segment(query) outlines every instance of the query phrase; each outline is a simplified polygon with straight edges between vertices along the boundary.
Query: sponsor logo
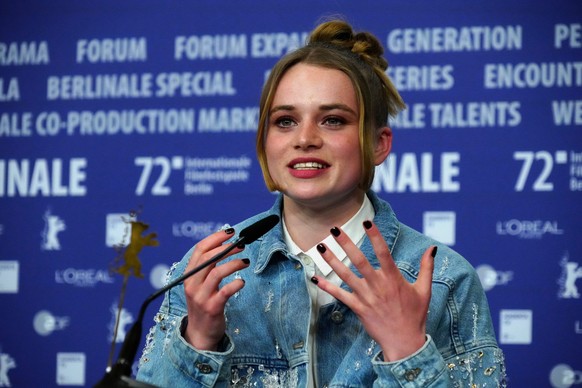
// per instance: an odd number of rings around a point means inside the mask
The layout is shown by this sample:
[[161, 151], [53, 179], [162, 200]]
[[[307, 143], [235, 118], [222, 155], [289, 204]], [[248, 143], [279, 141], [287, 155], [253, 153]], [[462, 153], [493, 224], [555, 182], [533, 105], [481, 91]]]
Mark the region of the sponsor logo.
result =
[[496, 227], [496, 231], [498, 235], [504, 235], [526, 239], [540, 239], [546, 235], [561, 235], [565, 232], [559, 228], [557, 221], [529, 220], [522, 220], [512, 219], [510, 220], [497, 222]]
[[223, 227], [224, 223], [215, 222], [211, 221], [203, 222], [197, 222], [188, 220], [190, 221], [179, 222], [172, 224], [172, 233], [174, 237], [186, 237], [198, 241], [219, 230]]
[[106, 215], [106, 246], [111, 247], [118, 248], [127, 246], [130, 242], [131, 228], [131, 222], [136, 220], [136, 213], [111, 213]]
[[553, 388], [568, 388], [574, 385], [582, 385], [582, 371], [575, 370], [566, 364], [558, 364], [552, 369], [550, 373], [549, 380]]
[[476, 271], [478, 275], [483, 288], [486, 291], [488, 291], [499, 285], [505, 285], [513, 279], [513, 271], [499, 271], [495, 270], [492, 266], [485, 264], [476, 267]]
[[55, 271], [55, 283], [60, 284], [65, 284], [80, 287], [93, 287], [99, 283], [114, 283], [114, 280], [108, 270], [84, 269], [66, 268], [68, 269]]
[[[114, 302], [110, 308], [111, 318], [110, 323], [108, 327], [109, 331], [108, 341], [112, 341], [115, 336], [115, 343], [120, 343], [124, 341], [129, 325], [134, 322], [133, 316], [127, 309], [123, 308], [120, 311], [118, 308], [118, 303]], [[117, 318], [119, 316], [118, 324], [116, 326]]]
[[85, 386], [86, 357], [85, 353], [67, 353], [59, 352], [57, 355], [57, 362], [56, 379], [57, 385], [78, 385]]
[[560, 288], [558, 294], [558, 298], [568, 299], [572, 298], [576, 299], [580, 299], [580, 294], [576, 283], [578, 279], [582, 278], [582, 266], [575, 262], [570, 261], [568, 253], [566, 253], [560, 262], [560, 266], [562, 267], [562, 272], [561, 276], [558, 281]]
[[150, 284], [156, 289], [162, 288], [166, 284], [167, 280], [167, 275], [170, 268], [166, 265], [160, 264], [154, 267], [150, 273]]
[[59, 317], [55, 316], [50, 312], [46, 310], [41, 310], [34, 316], [33, 323], [34, 330], [41, 336], [47, 336], [51, 334], [57, 330], [62, 330], [68, 326], [70, 321], [70, 317]]
[[0, 387], [11, 387], [10, 378], [9, 380], [8, 372], [12, 369], [16, 368], [17, 365], [13, 357], [6, 353], [0, 352]]
[[532, 322], [533, 314], [532, 310], [500, 310], [500, 336], [499, 340], [500, 344], [509, 344], [526, 345], [532, 343]]
[[0, 293], [18, 293], [19, 289], [19, 261], [0, 261]]
[[451, 246], [455, 244], [456, 238], [456, 213], [451, 211], [428, 211], [423, 213], [423, 233], [428, 236], [444, 244]]
[[66, 229], [66, 225], [63, 219], [58, 216], [51, 214], [50, 209], [45, 212], [43, 218], [45, 222], [45, 226], [41, 234], [42, 238], [41, 249], [44, 250], [60, 250], [61, 246], [58, 238], [58, 234]]

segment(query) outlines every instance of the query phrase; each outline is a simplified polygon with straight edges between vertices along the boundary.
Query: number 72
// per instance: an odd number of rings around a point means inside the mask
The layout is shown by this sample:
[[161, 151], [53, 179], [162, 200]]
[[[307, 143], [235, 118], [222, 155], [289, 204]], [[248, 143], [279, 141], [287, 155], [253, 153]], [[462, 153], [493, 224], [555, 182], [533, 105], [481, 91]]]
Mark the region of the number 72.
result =
[[514, 160], [519, 160], [523, 161], [521, 169], [514, 188], [517, 191], [523, 191], [532, 166], [535, 159], [543, 161], [543, 166], [542, 170], [537, 178], [534, 182], [532, 187], [534, 191], [553, 191], [553, 183], [547, 181], [547, 180], [553, 169], [554, 161], [551, 153], [544, 151], [539, 151], [535, 152], [531, 151], [516, 151], [513, 155]]

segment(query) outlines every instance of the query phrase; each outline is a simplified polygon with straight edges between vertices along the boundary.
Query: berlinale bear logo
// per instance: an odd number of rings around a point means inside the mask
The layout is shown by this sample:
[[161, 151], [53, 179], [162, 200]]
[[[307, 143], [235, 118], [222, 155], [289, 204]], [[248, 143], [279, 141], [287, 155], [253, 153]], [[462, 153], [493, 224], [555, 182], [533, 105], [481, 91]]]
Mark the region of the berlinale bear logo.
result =
[[50, 210], [47, 210], [42, 218], [45, 220], [45, 227], [42, 233], [43, 240], [41, 246], [42, 250], [60, 250], [61, 248], [60, 243], [58, 239], [58, 233], [59, 233], [66, 229], [65, 222], [59, 217], [51, 214]]
[[11, 369], [16, 367], [16, 364], [13, 358], [9, 355], [5, 353], [0, 353], [0, 387], [11, 387], [10, 381], [8, 377], [8, 371]]
[[562, 274], [558, 282], [560, 286], [559, 297], [562, 298], [580, 298], [580, 294], [576, 285], [576, 281], [582, 277], [582, 268], [579, 264], [575, 262], [569, 261], [569, 257], [567, 253], [562, 259], [560, 263], [562, 270]]
[[[139, 278], [145, 277], [141, 271], [141, 263], [138, 257], [138, 255], [145, 246], [158, 246], [159, 242], [155, 239], [158, 235], [155, 233], [151, 233], [147, 235], [142, 235], [150, 226], [140, 221], [131, 221], [131, 232], [130, 243], [127, 247], [123, 255], [123, 264], [115, 269], [114, 267], [114, 271], [123, 275], [126, 277], [133, 273], [133, 275]], [[115, 262], [120, 261], [118, 257]]]
[[117, 304], [115, 303], [110, 307], [110, 311], [112, 315], [112, 319], [109, 328], [109, 336], [108, 340], [112, 342], [115, 335], [115, 343], [120, 343], [124, 341], [126, 334], [127, 330], [127, 326], [134, 322], [133, 315], [126, 309], [123, 307], [119, 313], [119, 322], [117, 328], [117, 333], [115, 334], [116, 327], [116, 323], [118, 311]]

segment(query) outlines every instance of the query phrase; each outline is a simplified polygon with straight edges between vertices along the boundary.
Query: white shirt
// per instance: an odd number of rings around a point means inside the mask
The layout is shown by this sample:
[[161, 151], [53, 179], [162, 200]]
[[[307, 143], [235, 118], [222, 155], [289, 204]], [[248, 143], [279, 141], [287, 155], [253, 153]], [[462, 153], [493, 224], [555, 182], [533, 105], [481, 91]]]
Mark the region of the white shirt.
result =
[[[323, 276], [330, 282], [338, 286], [343, 282], [322, 257], [315, 246], [304, 253], [290, 237], [283, 217], [283, 231], [285, 242], [290, 252], [298, 257], [304, 267], [304, 271], [307, 278], [307, 285], [312, 304], [312, 310], [310, 328], [308, 342], [310, 350], [310, 356], [312, 368], [309, 370], [308, 387], [316, 387], [316, 377], [317, 363], [315, 343], [315, 337], [317, 322], [317, 314], [321, 306], [333, 302], [334, 298], [326, 292], [321, 290], [314, 284], [310, 280], [314, 275]], [[375, 212], [370, 200], [365, 194], [362, 205], [356, 214], [341, 227], [342, 230], [359, 248], [365, 236], [365, 231], [362, 223], [367, 220], [373, 220]], [[322, 241], [333, 254], [346, 266], [350, 266], [351, 262], [343, 250], [335, 240], [333, 236], [330, 235]]]

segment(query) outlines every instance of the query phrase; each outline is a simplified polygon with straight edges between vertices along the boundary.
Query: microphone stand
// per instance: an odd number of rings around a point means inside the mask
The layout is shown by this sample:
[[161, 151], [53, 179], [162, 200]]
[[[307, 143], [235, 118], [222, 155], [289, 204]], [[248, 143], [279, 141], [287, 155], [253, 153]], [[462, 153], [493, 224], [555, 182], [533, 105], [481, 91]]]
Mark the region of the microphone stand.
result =
[[192, 269], [147, 297], [141, 306], [138, 317], [124, 339], [117, 361], [112, 367], [108, 367], [104, 376], [98, 383], [94, 385], [94, 388], [116, 387], [133, 387], [154, 388], [157, 386], [135, 380], [130, 378], [133, 363], [135, 358], [142, 334], [143, 319], [148, 305], [155, 299], [165, 292], [181, 283], [186, 279], [212, 264], [217, 262], [222, 259], [237, 246], [251, 243], [271, 229], [278, 221], [279, 217], [275, 215], [271, 215], [242, 230], [236, 240], [228, 247], [205, 262]]

